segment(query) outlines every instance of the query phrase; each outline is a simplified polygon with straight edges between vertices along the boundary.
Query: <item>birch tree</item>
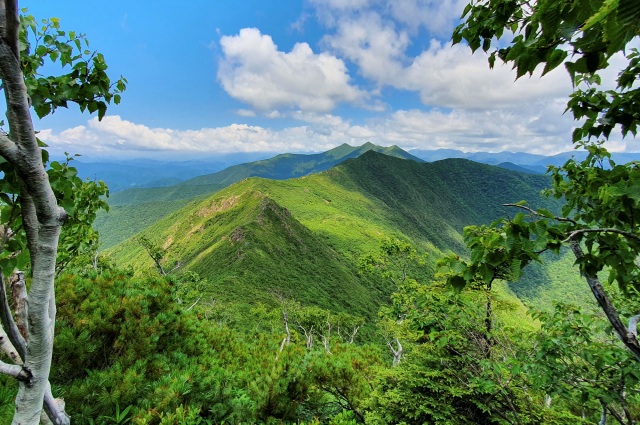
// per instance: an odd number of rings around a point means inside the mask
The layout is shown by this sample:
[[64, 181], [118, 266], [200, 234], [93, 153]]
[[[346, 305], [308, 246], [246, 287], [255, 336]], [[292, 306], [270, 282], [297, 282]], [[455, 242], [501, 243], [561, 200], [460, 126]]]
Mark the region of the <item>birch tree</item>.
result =
[[[100, 200], [84, 206], [88, 213], [81, 216], [77, 215], [78, 202], [76, 195], [77, 182], [73, 168], [56, 162], [47, 170], [49, 159], [43, 143], [37, 139], [31, 115], [33, 110], [41, 119], [59, 108], [76, 104], [81, 111], [97, 112], [99, 120], [104, 116], [109, 102], [118, 103], [127, 81], [121, 78], [113, 84], [106, 73], [107, 66], [101, 53], [89, 51], [85, 35], [62, 31], [57, 17], [37, 22], [33, 17], [21, 15], [17, 0], [0, 0], [0, 78], [6, 104], [6, 124], [3, 120], [0, 135], [0, 166], [3, 176], [0, 182], [1, 219], [0, 258], [0, 316], [3, 330], [9, 341], [2, 340], [4, 349], [18, 354], [13, 364], [0, 363], [0, 372], [15, 377], [19, 382], [13, 425], [39, 424], [43, 407], [49, 419], [56, 424], [66, 424], [70, 422], [62, 404], [54, 400], [48, 380], [51, 364], [56, 308], [54, 290], [54, 282], [61, 230], [66, 221], [82, 227], [90, 224]], [[5, 281], [17, 269], [26, 268], [30, 283], [28, 293], [24, 284], [19, 291], [24, 302], [15, 305], [22, 307], [14, 316], [9, 309]], [[46, 63], [60, 64], [62, 71], [58, 76], [41, 75], [40, 69]], [[97, 191], [106, 192], [103, 185]]]

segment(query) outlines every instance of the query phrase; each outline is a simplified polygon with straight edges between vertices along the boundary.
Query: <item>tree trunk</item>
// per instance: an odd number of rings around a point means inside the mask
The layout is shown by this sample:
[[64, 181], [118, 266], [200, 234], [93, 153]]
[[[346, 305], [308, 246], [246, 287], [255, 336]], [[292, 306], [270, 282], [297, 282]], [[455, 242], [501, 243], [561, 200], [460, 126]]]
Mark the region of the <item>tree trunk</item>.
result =
[[403, 348], [398, 338], [395, 338], [394, 340], [396, 344], [396, 348], [395, 349], [389, 340], [387, 343], [393, 355], [392, 367], [394, 367], [398, 365], [399, 364], [402, 357], [403, 352]]
[[58, 240], [62, 224], [67, 214], [58, 205], [42, 161], [42, 154], [37, 142], [30, 114], [30, 107], [19, 55], [19, 21], [17, 0], [0, 0], [0, 71], [7, 108], [9, 135], [0, 134], [0, 153], [14, 168], [22, 184], [20, 200], [31, 263], [32, 278], [30, 291], [28, 295], [27, 336], [23, 369], [31, 375], [27, 382], [20, 381], [18, 394], [15, 403], [14, 425], [35, 425], [39, 423], [45, 394], [49, 388], [48, 380], [51, 363], [55, 315], [54, 282]]
[[28, 338], [28, 327], [27, 323], [28, 317], [28, 312], [27, 291], [24, 276], [24, 272], [20, 271], [16, 271], [9, 277], [10, 286], [12, 294], [16, 324], [21, 335], [27, 340]]

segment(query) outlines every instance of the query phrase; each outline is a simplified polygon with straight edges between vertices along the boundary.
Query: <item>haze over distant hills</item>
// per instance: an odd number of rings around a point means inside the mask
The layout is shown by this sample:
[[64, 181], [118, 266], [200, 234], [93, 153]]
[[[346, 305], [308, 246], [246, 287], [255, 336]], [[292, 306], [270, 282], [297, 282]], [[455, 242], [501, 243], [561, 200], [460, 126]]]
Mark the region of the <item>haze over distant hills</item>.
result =
[[219, 171], [231, 166], [249, 161], [253, 161], [270, 157], [269, 153], [239, 153], [237, 154], [225, 154], [196, 160], [176, 161], [164, 161], [141, 158], [125, 160], [106, 160], [92, 161], [81, 156], [73, 161], [73, 165], [78, 169], [79, 175], [85, 178], [102, 180], [106, 182], [112, 193], [131, 188], [138, 188], [161, 187], [173, 185], [190, 178]]
[[[553, 156], [547, 156], [518, 152], [480, 152], [470, 153], [449, 149], [404, 151], [396, 146], [382, 147], [368, 143], [354, 147], [344, 144], [326, 152], [314, 154], [282, 154], [274, 157], [271, 153], [248, 153], [226, 154], [185, 161], [167, 161], [143, 159], [86, 161], [83, 157], [77, 158], [74, 164], [83, 178], [104, 180], [112, 193], [128, 189], [172, 186], [184, 182], [188, 185], [217, 184], [228, 184], [250, 176], [258, 176], [277, 179], [294, 177], [325, 170], [345, 159], [355, 157], [359, 153], [372, 149], [389, 155], [430, 162], [451, 158], [462, 158], [524, 172], [545, 173], [548, 165], [562, 165], [569, 157], [584, 158], [585, 153], [581, 151], [566, 152]], [[640, 160], [640, 153], [613, 153], [613, 158], [618, 162], [627, 162], [633, 160]]]
[[[547, 156], [527, 153], [523, 152], [499, 152], [495, 153], [487, 152], [479, 152], [467, 153], [462, 151], [450, 149], [439, 149], [437, 150], [409, 150], [410, 153], [428, 162], [451, 158], [462, 158], [474, 161], [506, 168], [520, 167], [522, 171], [527, 170], [539, 173], [545, 173], [549, 165], [559, 166], [564, 164], [568, 160], [573, 157], [579, 160], [586, 158], [587, 152], [575, 150], [577, 151], [566, 152], [551, 156]], [[612, 158], [619, 163], [624, 163], [636, 160], [640, 160], [640, 153], [620, 153], [612, 152]]]

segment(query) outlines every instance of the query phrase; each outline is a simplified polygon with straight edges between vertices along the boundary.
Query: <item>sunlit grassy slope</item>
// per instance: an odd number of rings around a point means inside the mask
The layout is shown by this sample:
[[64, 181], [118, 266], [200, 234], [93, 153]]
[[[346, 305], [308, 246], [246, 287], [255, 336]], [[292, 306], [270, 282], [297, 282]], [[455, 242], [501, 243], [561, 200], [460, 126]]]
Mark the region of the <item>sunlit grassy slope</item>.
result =
[[[208, 280], [210, 295], [227, 300], [272, 301], [274, 292], [292, 296], [304, 303], [312, 303], [328, 308], [370, 316], [393, 288], [357, 273], [357, 261], [364, 254], [376, 252], [381, 241], [390, 237], [407, 240], [431, 256], [424, 270], [430, 272], [439, 252], [449, 250], [464, 253], [461, 232], [464, 225], [486, 223], [505, 214], [503, 203], [526, 199], [550, 207], [548, 200], [541, 199], [539, 193], [549, 183], [545, 176], [524, 174], [463, 160], [447, 160], [429, 164], [395, 158], [369, 151], [356, 159], [351, 159], [325, 172], [295, 179], [277, 180], [250, 178], [229, 187], [206, 199], [192, 202], [146, 229], [143, 233], [169, 253], [167, 263], [182, 262], [181, 271], [194, 271]], [[133, 238], [110, 251], [118, 263], [131, 265], [138, 270], [152, 270], [152, 261]]]
[[219, 172], [196, 177], [174, 186], [147, 188], [134, 188], [114, 193], [108, 199], [112, 211], [99, 214], [95, 224], [98, 231], [103, 235], [102, 242], [102, 249], [110, 248], [170, 213], [185, 205], [187, 201], [214, 193], [232, 184], [249, 177], [261, 177], [280, 180], [298, 177], [326, 170], [348, 159], [357, 157], [371, 150], [400, 158], [414, 160], [419, 162], [423, 161], [395, 146], [383, 147], [368, 143], [355, 147], [345, 144], [319, 154], [282, 154], [266, 160], [261, 160], [233, 166]]

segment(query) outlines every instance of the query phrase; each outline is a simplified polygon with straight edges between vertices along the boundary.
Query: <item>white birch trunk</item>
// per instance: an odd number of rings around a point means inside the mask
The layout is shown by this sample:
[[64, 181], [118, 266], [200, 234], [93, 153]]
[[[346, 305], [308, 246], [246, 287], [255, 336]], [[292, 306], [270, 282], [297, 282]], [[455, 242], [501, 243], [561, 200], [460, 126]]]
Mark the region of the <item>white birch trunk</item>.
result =
[[[48, 380], [51, 364], [55, 314], [54, 281], [58, 239], [66, 213], [58, 205], [42, 162], [41, 151], [37, 143], [30, 113], [30, 107], [19, 55], [19, 21], [17, 0], [0, 0], [0, 72], [6, 103], [10, 137], [0, 133], [0, 153], [16, 170], [22, 185], [20, 196], [24, 226], [31, 258], [32, 281], [28, 297], [27, 334], [23, 370], [31, 376], [26, 382], [20, 381], [18, 395], [15, 402], [13, 425], [35, 425], [39, 423], [45, 395], [50, 391]], [[69, 423], [67, 415], [57, 415], [56, 423]]]
[[13, 363], [18, 365], [22, 365], [22, 361], [19, 354], [1, 325], [0, 326], [0, 352], [4, 353], [11, 359]]
[[403, 352], [403, 348], [398, 338], [394, 338], [394, 342], [396, 343], [396, 347], [393, 346], [390, 341], [386, 342], [391, 351], [393, 355], [392, 367], [394, 367], [398, 365], [399, 364], [402, 357]]

